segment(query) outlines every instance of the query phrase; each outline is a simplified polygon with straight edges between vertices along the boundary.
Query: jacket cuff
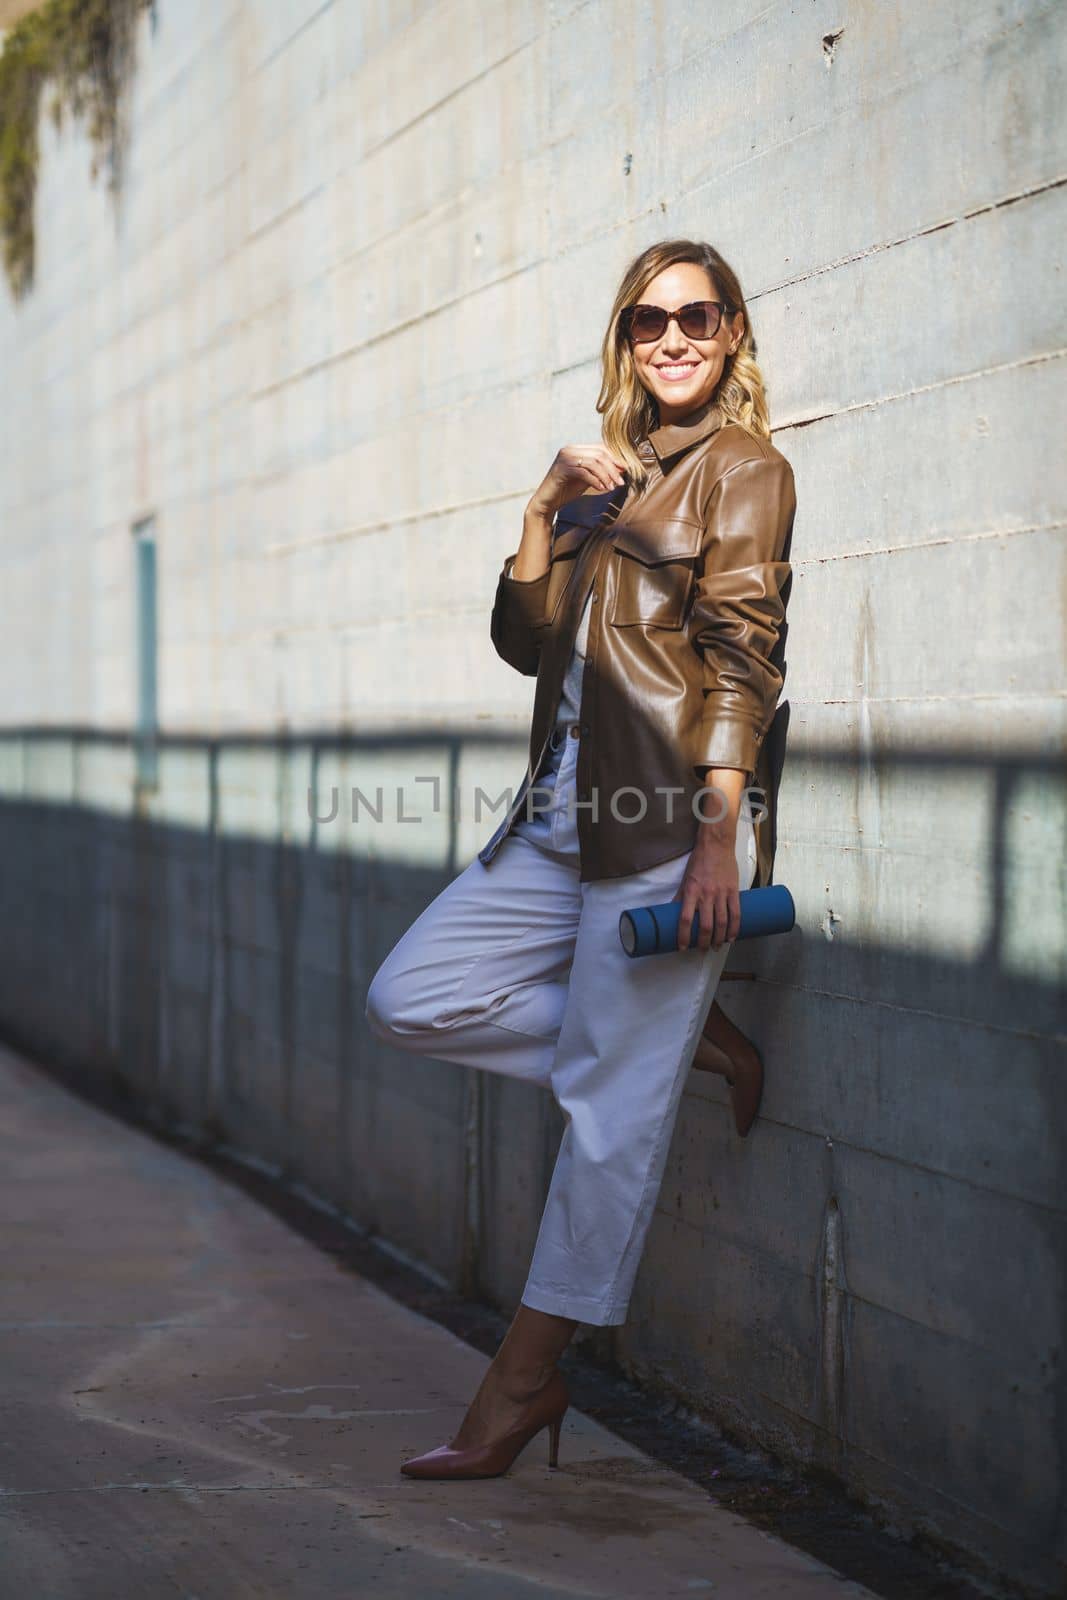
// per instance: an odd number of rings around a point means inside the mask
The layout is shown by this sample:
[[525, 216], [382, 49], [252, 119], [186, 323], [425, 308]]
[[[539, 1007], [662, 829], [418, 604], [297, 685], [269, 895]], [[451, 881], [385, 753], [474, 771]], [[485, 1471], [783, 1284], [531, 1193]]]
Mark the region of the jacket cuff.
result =
[[718, 715], [703, 723], [699, 734], [694, 769], [702, 782], [707, 768], [738, 768], [749, 774], [755, 771], [763, 735], [749, 723], [733, 718]]
[[534, 580], [519, 580], [511, 574], [518, 552], [516, 551], [505, 559], [499, 582], [501, 587], [509, 595], [509, 602], [519, 613], [523, 621], [531, 625], [535, 625], [543, 621], [550, 569]]
[[518, 580], [512, 576], [512, 568], [518, 551], [507, 557], [499, 577], [490, 626], [491, 638], [497, 653], [520, 673], [534, 677], [539, 669], [541, 637], [544, 629], [549, 577], [548, 570], [535, 580]]

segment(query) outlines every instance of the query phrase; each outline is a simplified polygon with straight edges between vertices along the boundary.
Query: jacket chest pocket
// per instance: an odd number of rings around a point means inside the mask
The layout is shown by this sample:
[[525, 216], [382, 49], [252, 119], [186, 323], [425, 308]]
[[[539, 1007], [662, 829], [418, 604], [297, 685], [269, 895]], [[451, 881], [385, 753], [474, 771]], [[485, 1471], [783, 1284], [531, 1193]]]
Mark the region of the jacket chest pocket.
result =
[[551, 622], [554, 618], [573, 577], [577, 557], [590, 531], [589, 527], [581, 524], [558, 527], [553, 537], [546, 597], [546, 619]]
[[612, 562], [615, 592], [610, 621], [616, 626], [649, 626], [679, 630], [684, 624], [694, 584], [696, 566], [700, 556], [703, 528], [701, 522], [667, 517], [648, 529], [629, 526], [616, 529]]

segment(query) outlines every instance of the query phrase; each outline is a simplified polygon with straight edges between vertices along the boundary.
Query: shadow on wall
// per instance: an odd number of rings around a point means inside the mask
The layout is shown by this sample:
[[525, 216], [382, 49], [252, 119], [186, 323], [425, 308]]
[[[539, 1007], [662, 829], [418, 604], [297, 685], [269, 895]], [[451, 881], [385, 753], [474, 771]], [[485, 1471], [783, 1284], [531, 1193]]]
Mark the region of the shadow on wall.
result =
[[[763, 1050], [769, 1074], [762, 1113], [748, 1141], [735, 1138], [725, 1084], [692, 1074], [627, 1326], [611, 1332], [617, 1356], [765, 1446], [832, 1469], [856, 1492], [874, 1493], [1010, 1572], [1053, 1570], [1062, 1493], [1059, 1436], [1067, 1401], [1058, 1353], [1064, 1322], [1066, 1100], [1057, 1037], [1061, 1026], [1064, 764], [1050, 759], [882, 749], [862, 772], [852, 752], [791, 751], [782, 787], [776, 878], [790, 884], [799, 912], [794, 934], [735, 947], [728, 967], [755, 969], [758, 982], [726, 984], [719, 999]], [[525, 771], [524, 739], [488, 733], [159, 739], [156, 789], [138, 787], [134, 737], [52, 726], [0, 733], [0, 1027], [10, 1042], [94, 1078], [119, 1079], [152, 1114], [215, 1136], [299, 1182], [456, 1285], [510, 1310], [520, 1293], [563, 1123], [551, 1097], [536, 1088], [393, 1050], [372, 1035], [363, 1016], [370, 977], [415, 916], [491, 836], [504, 811], [490, 807]], [[479, 821], [473, 810], [477, 786], [490, 798]]]

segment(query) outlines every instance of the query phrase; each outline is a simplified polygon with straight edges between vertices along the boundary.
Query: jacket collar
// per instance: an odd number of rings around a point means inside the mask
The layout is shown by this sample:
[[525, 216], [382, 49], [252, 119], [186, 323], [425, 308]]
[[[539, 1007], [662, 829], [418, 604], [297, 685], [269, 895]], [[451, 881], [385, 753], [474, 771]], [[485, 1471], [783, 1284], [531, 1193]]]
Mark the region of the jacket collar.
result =
[[651, 431], [639, 447], [639, 453], [647, 453], [647, 446], [651, 447], [662, 466], [665, 461], [709, 437], [722, 427], [724, 420], [721, 409], [717, 402], [710, 401], [679, 421], [661, 426]]

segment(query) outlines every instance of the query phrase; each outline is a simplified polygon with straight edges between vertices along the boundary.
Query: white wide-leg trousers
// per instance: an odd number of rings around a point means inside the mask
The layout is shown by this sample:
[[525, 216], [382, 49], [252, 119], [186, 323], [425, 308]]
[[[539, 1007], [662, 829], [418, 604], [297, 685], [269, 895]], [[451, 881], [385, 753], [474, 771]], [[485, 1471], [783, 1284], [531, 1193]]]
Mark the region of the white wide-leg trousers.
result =
[[[551, 809], [518, 824], [487, 867], [477, 857], [424, 909], [372, 977], [365, 1013], [373, 1033], [402, 1050], [510, 1075], [550, 1088], [567, 1119], [522, 1299], [533, 1308], [598, 1326], [623, 1323], [661, 1180], [683, 1087], [730, 946], [630, 959], [618, 939], [621, 910], [671, 900], [681, 885], [689, 853], [623, 879], [580, 882], [574, 779], [579, 739], [565, 734], [537, 777], [534, 803]], [[740, 888], [750, 888], [757, 868], [751, 806], [745, 795], [736, 832]]]

